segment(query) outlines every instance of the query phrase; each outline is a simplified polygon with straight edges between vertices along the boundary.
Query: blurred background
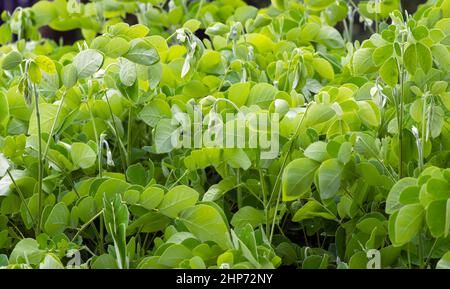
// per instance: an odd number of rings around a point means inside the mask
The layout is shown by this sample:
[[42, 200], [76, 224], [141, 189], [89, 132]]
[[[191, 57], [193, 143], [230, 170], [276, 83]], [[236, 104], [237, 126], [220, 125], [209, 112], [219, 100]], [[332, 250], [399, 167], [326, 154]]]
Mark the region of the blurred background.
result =
[[[0, 0], [0, 11], [7, 10], [12, 11], [18, 6], [25, 7], [29, 6], [38, 1], [39, 0]], [[416, 9], [418, 4], [426, 2], [423, 0], [402, 0], [402, 4], [404, 8], [413, 13]], [[252, 5], [260, 8], [262, 7], [266, 7], [270, 4], [270, 0], [243, 0]], [[353, 1], [356, 3], [361, 2], [358, 0]], [[87, 1], [82, 1], [85, 2]]]
[[[44, 37], [51, 38], [57, 40], [62, 37], [64, 42], [68, 44], [82, 38], [79, 30], [68, 31], [63, 33], [54, 31], [47, 27], [43, 27], [40, 31]], [[6, 10], [12, 12], [17, 7], [29, 7], [40, 0], [0, 0], [0, 12]], [[411, 13], [415, 12], [419, 4], [427, 2], [425, 0], [402, 0], [402, 6], [403, 10], [407, 10]], [[367, 38], [370, 34], [364, 29], [363, 24], [361, 24], [357, 21], [355, 21], [354, 34], [354, 38], [360, 40]], [[259, 8], [263, 8], [269, 6], [271, 1], [269, 0], [243, 0], [251, 5], [255, 6]], [[341, 25], [337, 24], [337, 29], [341, 30], [342, 29]], [[361, 1], [359, 0], [354, 0], [355, 4]], [[90, 0], [80, 0], [85, 3]]]

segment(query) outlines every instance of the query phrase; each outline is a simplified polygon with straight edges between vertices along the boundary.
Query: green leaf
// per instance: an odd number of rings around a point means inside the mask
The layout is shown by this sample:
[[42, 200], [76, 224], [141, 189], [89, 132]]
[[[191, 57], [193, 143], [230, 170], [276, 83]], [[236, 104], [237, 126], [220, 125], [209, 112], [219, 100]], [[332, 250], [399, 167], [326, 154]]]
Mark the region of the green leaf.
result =
[[130, 44], [131, 46], [128, 52], [123, 56], [126, 58], [135, 63], [144, 65], [149, 66], [154, 64], [160, 60], [157, 50], [148, 42], [144, 40], [140, 39], [133, 39]]
[[97, 156], [96, 152], [89, 146], [87, 144], [81, 143], [73, 143], [71, 147], [71, 154], [72, 160], [74, 165], [83, 169], [87, 169], [91, 167], [95, 164]]
[[123, 38], [121, 37], [115, 37], [109, 41], [105, 48], [105, 53], [108, 57], [115, 58], [122, 56], [128, 52], [130, 48], [130, 43]]
[[319, 167], [319, 163], [309, 159], [305, 158], [300, 158], [302, 159], [297, 159], [289, 163], [285, 168], [282, 177], [282, 195], [283, 201], [291, 201], [296, 199], [300, 197], [304, 194], [310, 191], [311, 186], [314, 178], [314, 174], [318, 167]]
[[184, 246], [180, 244], [173, 244], [165, 250], [159, 258], [158, 263], [166, 266], [174, 268], [178, 266], [181, 261], [192, 258], [192, 254], [190, 250]]
[[3, 58], [2, 65], [2, 69], [7, 70], [11, 70], [15, 68], [21, 63], [23, 59], [22, 54], [16, 51], [11, 51]]
[[262, 108], [268, 108], [278, 92], [278, 89], [271, 85], [266, 83], [258, 83], [252, 87], [249, 95], [247, 101], [247, 106], [253, 105], [257, 105], [261, 107]]
[[231, 243], [228, 228], [222, 216], [214, 207], [204, 204], [200, 204], [183, 211], [180, 217], [182, 221], [191, 233], [203, 242], [210, 241], [216, 242], [223, 250], [231, 248]]
[[406, 49], [403, 56], [404, 65], [406, 69], [411, 75], [415, 75], [417, 66], [417, 52], [416, 45], [414, 44], [410, 44]]
[[39, 266], [39, 269], [64, 269], [64, 267], [60, 260], [59, 259], [55, 254], [50, 253], [46, 255], [43, 261]]
[[342, 164], [336, 159], [330, 159], [323, 162], [319, 168], [318, 173], [318, 186], [321, 198], [324, 199], [329, 199], [335, 196], [340, 187], [341, 181], [341, 176], [343, 168]]
[[151, 187], [147, 189], [140, 195], [139, 203], [148, 210], [151, 210], [156, 208], [160, 205], [164, 198], [164, 192], [165, 191], [160, 188], [156, 187]]
[[401, 207], [400, 200], [400, 196], [403, 190], [404, 190], [409, 187], [417, 186], [417, 179], [408, 177], [400, 180], [396, 183], [395, 183], [388, 194], [386, 201], [386, 205], [385, 210], [387, 214], [392, 214]]
[[418, 63], [425, 73], [428, 73], [432, 66], [432, 55], [430, 49], [426, 46], [419, 42], [416, 45], [417, 57]]
[[250, 206], [245, 206], [238, 210], [233, 216], [231, 220], [231, 224], [236, 228], [237, 227], [242, 227], [248, 224], [249, 224], [254, 228], [260, 225], [265, 223], [265, 215], [263, 210], [259, 210]]
[[9, 258], [9, 264], [21, 264], [25, 263], [32, 264], [39, 264], [45, 255], [45, 251], [39, 249], [39, 245], [37, 241], [30, 238], [26, 238], [19, 241], [14, 248]]
[[450, 229], [450, 199], [445, 200], [440, 200], [431, 202], [428, 206], [426, 210], [426, 222], [431, 233], [433, 237], [437, 238], [442, 237], [447, 237]]
[[435, 60], [443, 70], [450, 70], [450, 53], [447, 48], [447, 47], [442, 44], [436, 44], [431, 48], [432, 54]]
[[127, 181], [132, 184], [140, 185], [145, 187], [148, 184], [149, 180], [149, 175], [142, 164], [138, 164], [132, 165], [128, 167], [126, 171]]
[[64, 232], [64, 230], [68, 227], [70, 220], [70, 213], [67, 207], [64, 203], [57, 203], [53, 208], [49, 216], [48, 216], [44, 226], [45, 232], [50, 235], [50, 236], [59, 234]]
[[195, 205], [199, 197], [199, 193], [193, 189], [189, 187], [184, 185], [180, 185], [173, 188], [165, 195], [159, 207], [159, 211], [163, 214], [171, 218], [176, 218], [181, 211], [187, 208], [191, 207]]
[[192, 32], [196, 32], [200, 27], [201, 26], [201, 22], [195, 19], [190, 19], [183, 24], [183, 28], [187, 28], [188, 29]]
[[0, 92], [0, 133], [2, 130], [6, 130], [7, 125], [9, 121], [10, 116], [9, 109], [8, 100], [6, 95], [2, 92]]
[[327, 149], [327, 143], [326, 143], [322, 141], [318, 141], [313, 143], [308, 146], [304, 152], [304, 155], [310, 159], [314, 160], [318, 162], [322, 162], [324, 161], [330, 157], [328, 154]]
[[77, 82], [78, 76], [78, 74], [76, 66], [72, 64], [67, 64], [69, 65], [64, 66], [61, 71], [61, 79], [63, 83], [63, 84], [66, 88], [70, 88], [74, 86]]
[[397, 62], [395, 58], [392, 57], [384, 63], [381, 67], [379, 72], [382, 79], [387, 84], [392, 87], [394, 87], [398, 82], [399, 73], [398, 68]]
[[[50, 133], [50, 132], [55, 121], [58, 109], [58, 105], [54, 104], [44, 103], [40, 103], [39, 106], [41, 126], [41, 132], [44, 133]], [[28, 134], [33, 135], [38, 135], [38, 130], [36, 117], [36, 113], [34, 110], [30, 118], [29, 123]], [[63, 108], [60, 113], [58, 120], [56, 123], [55, 130], [53, 131], [58, 131], [63, 123], [67, 113]]]
[[217, 75], [221, 75], [225, 73], [225, 68], [222, 61], [222, 56], [219, 52], [215, 51], [208, 51], [203, 54], [198, 63], [198, 64], [197, 68], [199, 72], [204, 72], [202, 73]]
[[142, 109], [138, 116], [143, 121], [148, 125], [152, 127], [156, 127], [159, 121], [164, 118], [168, 119], [171, 118], [172, 114], [170, 107], [166, 101], [159, 99], [154, 99]]
[[447, 252], [438, 262], [436, 266], [436, 269], [450, 269], [450, 252]]
[[391, 239], [393, 241], [394, 245], [399, 246], [408, 243], [419, 231], [422, 225], [424, 219], [425, 211], [420, 204], [411, 204], [401, 208], [398, 213], [395, 219], [394, 230], [395, 241]]
[[237, 187], [236, 180], [236, 179], [233, 175], [229, 177], [222, 180], [218, 183], [211, 186], [203, 196], [202, 202], [203, 201], [215, 201], [221, 198], [223, 195]]
[[365, 74], [374, 67], [374, 62], [373, 64], [372, 57], [373, 49], [365, 48], [361, 48], [356, 51], [353, 56], [353, 60], [352, 64], [353, 68], [353, 71], [355, 75], [363, 75]]
[[376, 66], [380, 66], [383, 65], [386, 60], [390, 58], [393, 53], [393, 46], [392, 44], [388, 44], [377, 48], [373, 51], [372, 58], [373, 62]]
[[349, 162], [351, 158], [353, 148], [351, 143], [347, 142], [345, 142], [341, 144], [341, 145], [338, 152], [338, 160], [343, 164], [345, 164]]
[[333, 80], [334, 78], [334, 71], [332, 65], [326, 60], [322, 58], [314, 58], [312, 62], [314, 69], [321, 77], [329, 80]]
[[120, 69], [119, 72], [119, 76], [120, 80], [124, 85], [129, 87], [133, 85], [137, 79], [137, 71], [136, 64], [124, 58], [121, 58], [119, 62]]
[[160, 154], [169, 152], [174, 149], [173, 139], [174, 135], [177, 131], [177, 127], [172, 124], [172, 120], [164, 118], [157, 123], [155, 130], [155, 139], [154, 137], [155, 144], [155, 148], [156, 152]]
[[297, 211], [294, 215], [292, 219], [293, 222], [300, 222], [306, 219], [316, 218], [317, 217], [332, 220], [336, 219], [336, 217], [328, 211], [317, 201], [312, 199], [313, 200], [310, 200], [298, 210]]
[[243, 149], [237, 148], [225, 148], [223, 151], [223, 158], [227, 163], [229, 165], [233, 168], [242, 168], [243, 170], [247, 170], [251, 167], [251, 162], [249, 158]]
[[104, 58], [102, 54], [96, 50], [92, 49], [89, 49], [82, 51], [76, 55], [73, 61], [78, 73], [78, 78], [84, 78], [89, 77], [99, 70], [103, 63]]

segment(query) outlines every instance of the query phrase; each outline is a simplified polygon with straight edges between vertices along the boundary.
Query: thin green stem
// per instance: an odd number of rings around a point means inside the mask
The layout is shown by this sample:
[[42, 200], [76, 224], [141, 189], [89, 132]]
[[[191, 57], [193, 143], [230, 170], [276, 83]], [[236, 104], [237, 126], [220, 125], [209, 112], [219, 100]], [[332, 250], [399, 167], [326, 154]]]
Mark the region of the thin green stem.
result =
[[270, 236], [269, 237], [269, 241], [271, 242], [273, 237], [275, 226], [277, 213], [279, 204], [281, 200], [281, 193], [280, 182], [282, 174], [287, 163], [287, 161], [293, 148], [294, 144], [297, 139], [301, 127], [309, 109], [310, 105], [308, 103], [308, 105], [301, 119], [301, 120], [297, 126], [295, 133], [289, 141], [289, 145], [278, 174], [269, 200], [269, 204], [267, 205], [270, 205], [272, 198], [275, 194], [278, 191], [275, 209], [273, 214], [273, 218], [271, 226]]
[[[242, 190], [240, 186], [237, 186], [237, 202], [239, 210], [241, 207], [242, 209], [243, 203], [243, 199]], [[236, 183], [239, 185], [241, 182], [241, 173], [239, 168], [237, 168], [236, 177]]]
[[129, 109], [128, 122], [127, 141], [127, 165], [130, 166], [132, 161], [132, 128], [133, 108], [131, 105]]
[[35, 98], [34, 97], [35, 103], [35, 108], [37, 125], [38, 135], [38, 192], [37, 190], [38, 196], [38, 226], [36, 232], [36, 236], [39, 235], [41, 228], [43, 205], [43, 189], [42, 191], [43, 183], [43, 169], [42, 146], [42, 140], [41, 119], [39, 107], [39, 94], [35, 84], [33, 86], [33, 91]]
[[[22, 203], [24, 204], [25, 208], [30, 216], [33, 226], [37, 225], [36, 224], [30, 209], [29, 208], [28, 204], [27, 204], [23, 194], [20, 188], [17, 184], [9, 169], [6, 171], [13, 184], [15, 187], [20, 198]], [[36, 227], [35, 228], [36, 230]]]
[[59, 104], [57, 112], [51, 128], [48, 138], [45, 148], [43, 152], [43, 159], [45, 159], [49, 149], [51, 141], [51, 137], [52, 138], [61, 112], [64, 102], [66, 94], [66, 92], [64, 92], [61, 98], [60, 104]]
[[77, 232], [72, 239], [71, 242], [74, 242], [77, 237], [97, 218], [103, 213], [103, 209], [99, 212], [89, 220], [89, 221], [82, 225], [82, 226]]

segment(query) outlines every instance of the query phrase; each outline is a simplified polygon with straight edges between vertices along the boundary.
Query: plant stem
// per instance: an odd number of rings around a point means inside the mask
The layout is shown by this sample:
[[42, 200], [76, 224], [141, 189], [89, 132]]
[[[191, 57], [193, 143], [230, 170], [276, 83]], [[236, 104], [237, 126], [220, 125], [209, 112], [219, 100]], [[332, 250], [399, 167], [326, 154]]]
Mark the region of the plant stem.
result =
[[13, 183], [18, 193], [22, 203], [23, 203], [32, 221], [32, 223], [36, 231], [36, 224], [30, 209], [29, 208], [28, 204], [27, 204], [23, 194], [20, 188], [17, 184], [9, 169], [6, 171], [8, 175]]
[[405, 89], [404, 85], [405, 79], [405, 68], [403, 62], [404, 48], [405, 38], [404, 40], [404, 35], [402, 35], [401, 54], [402, 63], [401, 64], [400, 70], [399, 70], [401, 74], [400, 79], [400, 93], [398, 94], [399, 100], [399, 112], [398, 119], [399, 141], [399, 179], [403, 178], [404, 174], [403, 165], [404, 152], [403, 151], [403, 127], [404, 105], [404, 89]]
[[128, 119], [127, 144], [127, 166], [129, 166], [131, 165], [132, 157], [132, 119], [133, 107], [131, 106], [130, 105]]
[[33, 87], [33, 91], [35, 98], [35, 105], [36, 117], [38, 133], [38, 193], [38, 226], [36, 232], [36, 236], [39, 235], [41, 228], [43, 205], [43, 194], [42, 190], [43, 184], [43, 169], [42, 146], [42, 139], [41, 122], [39, 106], [39, 94], [35, 84]]
[[74, 242], [77, 237], [78, 237], [80, 233], [86, 229], [93, 221], [103, 213], [103, 208], [101, 211], [94, 216], [79, 229], [72, 239], [71, 242]]
[[112, 121], [114, 133], [115, 133], [116, 139], [119, 144], [120, 149], [119, 150], [122, 161], [122, 167], [125, 174], [126, 172], [126, 161], [127, 163], [126, 156], [126, 150], [120, 137], [118, 133], [117, 125], [115, 119], [109, 100], [109, 99], [106, 92], [104, 93], [106, 100], [108, 106]]
[[243, 198], [242, 193], [241, 186], [239, 186], [240, 182], [241, 184], [241, 179], [240, 170], [241, 169], [237, 168], [236, 177], [236, 181], [238, 185], [237, 187], [237, 201], [239, 210], [241, 207], [242, 209], [243, 203]]
[[86, 102], [86, 104], [88, 108], [90, 116], [93, 126], [95, 141], [96, 139], [97, 149], [98, 165], [99, 175], [100, 179], [102, 176], [102, 171], [101, 152], [101, 145], [97, 129], [96, 127], [94, 115], [93, 116], [92, 110], [89, 104], [89, 98]]
[[54, 131], [56, 128], [57, 123], [59, 118], [60, 113], [62, 109], [66, 94], [66, 91], [65, 91], [62, 96], [55, 118], [52, 125], [48, 139], [44, 150], [42, 155], [44, 160], [48, 152], [50, 145], [51, 139], [54, 133]]
[[291, 151], [300, 131], [300, 128], [306, 116], [309, 109], [310, 105], [308, 104], [304, 114], [303, 115], [300, 122], [299, 123], [294, 134], [290, 140], [289, 139], [289, 144], [288, 149], [284, 158], [275, 182], [272, 193], [271, 194], [268, 205], [270, 205], [271, 201], [272, 198], [277, 191], [278, 191], [276, 204], [275, 209], [273, 214], [274, 214], [271, 226], [271, 229], [269, 238], [269, 242], [272, 242], [274, 231], [277, 213], [279, 204], [281, 200], [281, 189], [279, 186], [282, 174], [286, 165]]

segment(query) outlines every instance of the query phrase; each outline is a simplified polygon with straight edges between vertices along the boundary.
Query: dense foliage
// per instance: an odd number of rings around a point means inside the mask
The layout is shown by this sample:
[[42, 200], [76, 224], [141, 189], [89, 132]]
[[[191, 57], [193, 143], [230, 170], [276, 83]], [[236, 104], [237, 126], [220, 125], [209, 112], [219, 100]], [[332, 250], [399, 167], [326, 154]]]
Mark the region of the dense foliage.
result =
[[[291, 1], [273, 0], [269, 8], [258, 9], [239, 0], [192, 1], [180, 0], [100, 0], [81, 5], [77, 0], [40, 1], [30, 8], [18, 8], [11, 14], [3, 11], [0, 33], [0, 267], [13, 268], [251, 268], [364, 268], [379, 261], [382, 268], [450, 268], [450, 49], [450, 0], [430, 0], [411, 15], [401, 9], [399, 0], [370, 1], [320, 0]], [[219, 115], [236, 114], [279, 115], [279, 155], [273, 159], [261, 159], [261, 148], [175, 147], [169, 138], [177, 128], [172, 117], [183, 111], [190, 117], [198, 111], [210, 120], [199, 127], [211, 128]], [[41, 38], [39, 28], [47, 26], [56, 31], [81, 30], [84, 39], [72, 45]], [[372, 36], [361, 43], [352, 39], [354, 22], [362, 22]], [[139, 24], [126, 24], [131, 17]]]

